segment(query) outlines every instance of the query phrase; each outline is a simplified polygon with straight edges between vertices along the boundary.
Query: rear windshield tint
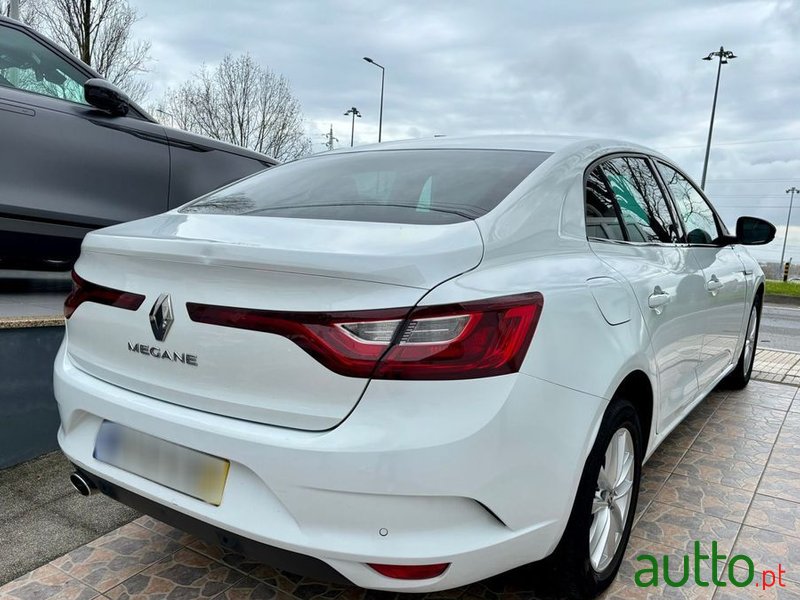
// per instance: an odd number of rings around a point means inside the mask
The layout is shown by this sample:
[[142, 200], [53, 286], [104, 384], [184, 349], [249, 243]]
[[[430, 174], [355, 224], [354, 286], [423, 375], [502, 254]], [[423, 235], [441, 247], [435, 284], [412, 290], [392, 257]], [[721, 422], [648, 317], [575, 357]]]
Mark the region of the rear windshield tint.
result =
[[222, 214], [418, 224], [446, 224], [475, 219], [489, 212], [551, 154], [543, 152], [492, 150], [384, 150], [321, 155], [275, 167], [204, 196], [180, 209], [184, 213]]

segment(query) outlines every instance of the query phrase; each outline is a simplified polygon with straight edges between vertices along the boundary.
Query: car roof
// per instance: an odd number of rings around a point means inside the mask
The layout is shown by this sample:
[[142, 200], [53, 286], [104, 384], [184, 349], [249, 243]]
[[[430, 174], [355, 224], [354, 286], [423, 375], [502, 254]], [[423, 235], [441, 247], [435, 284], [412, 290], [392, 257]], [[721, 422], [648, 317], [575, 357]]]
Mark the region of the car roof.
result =
[[563, 149], [576, 150], [583, 148], [598, 150], [641, 152], [652, 155], [661, 156], [658, 152], [635, 143], [589, 136], [564, 135], [506, 134], [504, 135], [489, 135], [462, 137], [436, 136], [429, 138], [412, 139], [360, 146], [352, 148], [341, 148], [332, 152], [340, 153], [371, 151], [424, 149], [468, 149], [533, 151], [555, 153]]
[[464, 137], [436, 136], [429, 138], [412, 139], [365, 145], [345, 150], [364, 151], [391, 149], [425, 149], [429, 148], [514, 150], [520, 150], [554, 152], [563, 147], [583, 139], [578, 136], [572, 136], [560, 135], [556, 136], [544, 135], [485, 135]]

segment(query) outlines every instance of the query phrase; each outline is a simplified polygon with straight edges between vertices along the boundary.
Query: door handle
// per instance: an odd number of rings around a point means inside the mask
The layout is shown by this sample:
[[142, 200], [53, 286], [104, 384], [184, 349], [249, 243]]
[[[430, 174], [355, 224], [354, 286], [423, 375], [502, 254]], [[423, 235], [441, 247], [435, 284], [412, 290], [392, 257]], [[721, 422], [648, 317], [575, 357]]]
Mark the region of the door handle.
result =
[[723, 287], [724, 283], [719, 280], [716, 275], [712, 275], [711, 279], [706, 283], [706, 288], [714, 297], [719, 290]]
[[661, 314], [665, 305], [670, 302], [671, 297], [669, 293], [665, 292], [658, 286], [653, 289], [653, 293], [648, 298], [648, 306], [656, 312], [656, 314]]

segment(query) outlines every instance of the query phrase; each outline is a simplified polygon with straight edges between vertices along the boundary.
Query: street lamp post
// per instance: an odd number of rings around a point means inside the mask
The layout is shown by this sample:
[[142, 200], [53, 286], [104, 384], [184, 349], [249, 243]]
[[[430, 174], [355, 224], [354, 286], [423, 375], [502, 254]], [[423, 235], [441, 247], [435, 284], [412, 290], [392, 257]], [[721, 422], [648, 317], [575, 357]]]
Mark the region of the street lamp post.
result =
[[167, 111], [162, 109], [163, 108], [155, 108], [154, 111], [166, 116], [170, 118], [171, 124], [170, 122], [170, 126], [174, 126], [175, 117], [173, 113]]
[[[788, 237], [791, 216], [793, 204], [793, 197], [795, 193], [800, 193], [800, 190], [793, 186], [785, 191], [790, 194], [790, 200], [789, 211], [787, 219], [785, 234], [782, 251], [780, 265], [780, 270], [782, 271], [785, 269], [784, 264], [785, 253]], [[786, 280], [785, 275], [782, 279]]]
[[719, 50], [708, 54], [703, 60], [710, 61], [716, 56], [719, 57], [718, 67], [710, 123], [701, 182], [701, 188], [705, 188], [706, 177], [708, 165], [713, 128], [720, 78], [722, 64], [727, 64], [729, 60], [737, 58], [733, 52], [725, 49], [721, 46]]
[[355, 118], [357, 117], [361, 118], [362, 116], [356, 107], [352, 106], [349, 110], [344, 113], [345, 116], [352, 115], [350, 148], [354, 146], [354, 126]]
[[384, 98], [384, 92], [385, 70], [383, 66], [379, 64], [369, 57], [363, 57], [363, 60], [380, 68], [382, 72], [381, 77], [380, 111], [379, 112], [379, 124], [378, 143], [382, 142], [381, 141], [382, 135], [382, 118]]

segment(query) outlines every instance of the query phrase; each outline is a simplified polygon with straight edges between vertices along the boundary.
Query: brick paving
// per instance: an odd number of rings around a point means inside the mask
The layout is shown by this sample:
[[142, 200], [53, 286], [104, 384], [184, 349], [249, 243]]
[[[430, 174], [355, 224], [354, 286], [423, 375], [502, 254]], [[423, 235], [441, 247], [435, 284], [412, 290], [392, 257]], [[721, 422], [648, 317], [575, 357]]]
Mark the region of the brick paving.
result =
[[752, 377], [761, 380], [792, 385], [800, 385], [800, 353], [787, 351], [759, 348], [757, 351], [754, 364]]
[[[645, 467], [635, 525], [619, 576], [605, 596], [607, 600], [660, 597], [725, 600], [746, 598], [800, 600], [800, 395], [797, 387], [755, 380], [743, 392], [714, 392], [667, 438]], [[366, 600], [397, 598], [396, 594], [380, 593], [320, 583], [250, 562], [243, 557], [204, 542], [145, 516], [66, 554], [0, 588], [2, 600], [64, 599], [68, 600], [208, 598], [238, 600]], [[635, 558], [642, 553], [671, 557], [671, 564], [678, 565], [697, 539], [705, 549], [716, 540], [720, 552], [728, 556], [747, 554], [758, 570], [784, 568], [784, 588], [763, 590], [754, 586], [700, 586], [691, 581], [679, 589], [660, 585], [647, 591], [634, 585], [634, 573], [644, 565]], [[432, 599], [536, 600], [538, 584], [518, 571], [458, 589], [426, 596]], [[779, 365], [788, 365], [792, 359], [767, 353], [759, 352], [759, 374]], [[736, 565], [733, 572], [740, 581], [747, 574]]]

